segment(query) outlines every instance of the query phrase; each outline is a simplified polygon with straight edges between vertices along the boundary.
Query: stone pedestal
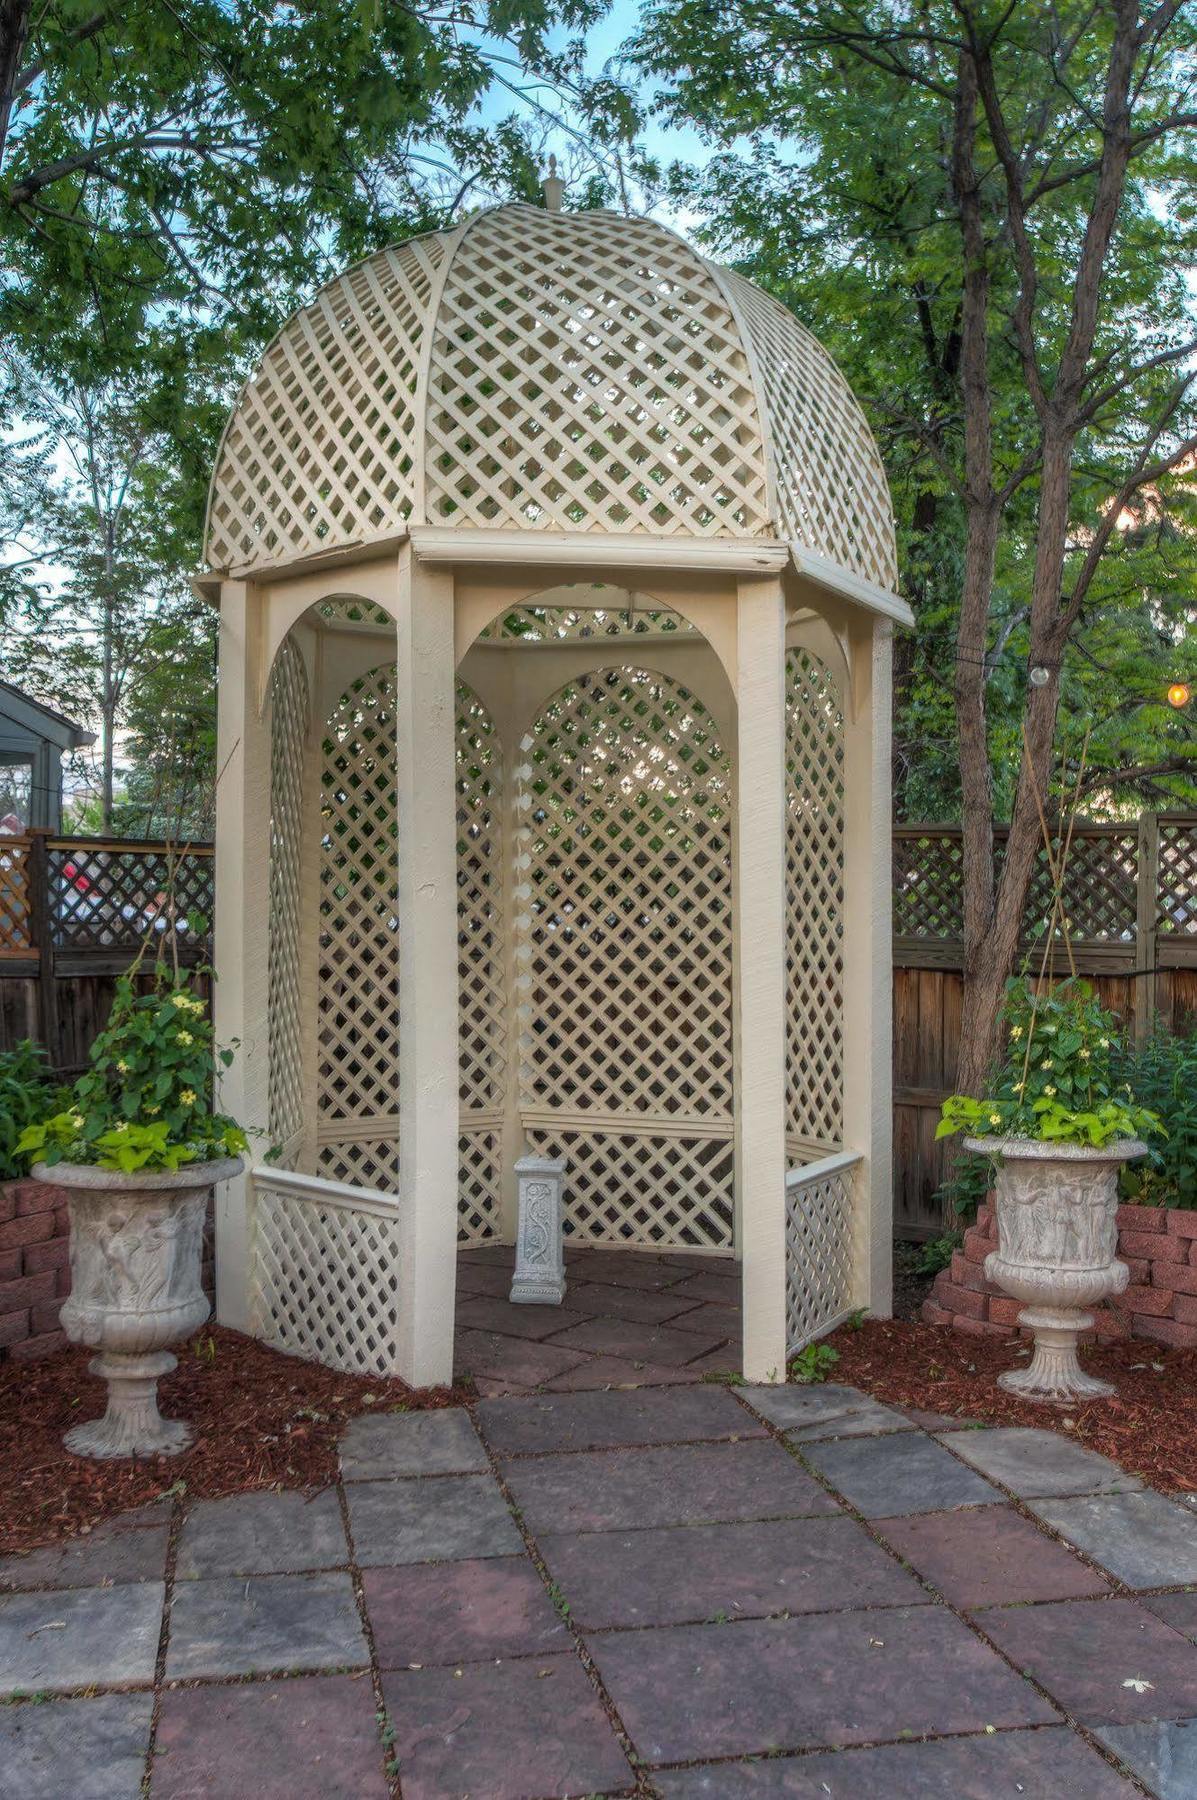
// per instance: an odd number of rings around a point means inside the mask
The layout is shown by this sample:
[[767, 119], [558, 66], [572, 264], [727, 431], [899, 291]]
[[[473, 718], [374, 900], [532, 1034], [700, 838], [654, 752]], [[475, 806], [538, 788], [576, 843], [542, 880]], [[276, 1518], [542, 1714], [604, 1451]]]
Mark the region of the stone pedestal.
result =
[[518, 1183], [518, 1214], [515, 1273], [510, 1294], [511, 1302], [546, 1305], [560, 1305], [566, 1290], [563, 1250], [562, 1208], [564, 1173], [563, 1161], [526, 1156], [518, 1160], [515, 1166]]
[[108, 1382], [108, 1406], [103, 1418], [79, 1424], [64, 1436], [67, 1448], [76, 1454], [99, 1458], [178, 1453], [192, 1440], [185, 1422], [162, 1419], [157, 1407], [157, 1380], [176, 1365], [165, 1346], [194, 1332], [210, 1314], [209, 1302], [201, 1287], [201, 1252], [208, 1190], [238, 1173], [242, 1162], [235, 1158], [182, 1166], [179, 1170], [127, 1173], [65, 1163], [33, 1170], [38, 1179], [50, 1179], [67, 1191], [70, 1215], [71, 1294], [62, 1306], [61, 1325], [71, 1341], [101, 1350], [89, 1368]]
[[1117, 1259], [1117, 1173], [1122, 1163], [1144, 1153], [1145, 1146], [1135, 1140], [1117, 1141], [1101, 1149], [1018, 1139], [965, 1139], [965, 1148], [996, 1158], [995, 1201], [999, 1247], [985, 1259], [984, 1274], [1025, 1306], [1018, 1321], [1035, 1335], [1031, 1363], [1001, 1374], [998, 1385], [1023, 1398], [1063, 1404], [1110, 1395], [1115, 1389], [1083, 1372], [1077, 1357], [1078, 1335], [1094, 1323], [1089, 1307], [1127, 1288], [1128, 1266]]

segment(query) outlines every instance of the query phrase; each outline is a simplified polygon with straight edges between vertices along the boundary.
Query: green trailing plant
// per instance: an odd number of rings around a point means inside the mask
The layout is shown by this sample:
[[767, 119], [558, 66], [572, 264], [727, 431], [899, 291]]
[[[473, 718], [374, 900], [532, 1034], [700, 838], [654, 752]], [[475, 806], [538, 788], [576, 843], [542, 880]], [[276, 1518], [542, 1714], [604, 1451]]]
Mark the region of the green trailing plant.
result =
[[1197, 1210], [1197, 1036], [1176, 1036], [1158, 1026], [1142, 1044], [1125, 1046], [1116, 1056], [1114, 1067], [1118, 1080], [1133, 1090], [1136, 1100], [1167, 1120], [1167, 1135], [1149, 1140], [1148, 1155], [1121, 1173], [1120, 1184], [1123, 1199], [1139, 1204]]
[[944, 1218], [953, 1218], [962, 1223], [971, 1223], [985, 1199], [992, 1181], [991, 1160], [976, 1153], [958, 1149], [949, 1173], [937, 1188], [933, 1201], [939, 1204]]
[[794, 1356], [789, 1363], [789, 1374], [791, 1379], [800, 1384], [814, 1384], [824, 1382], [839, 1359], [839, 1352], [832, 1346], [822, 1343], [809, 1344]]
[[20, 1041], [12, 1050], [0, 1054], [0, 1181], [12, 1180], [26, 1174], [25, 1160], [18, 1148], [22, 1133], [45, 1116], [49, 1109], [66, 1105], [67, 1089], [56, 1086], [44, 1050], [30, 1039]]
[[918, 1274], [928, 1276], [934, 1276], [950, 1266], [953, 1254], [961, 1245], [963, 1236], [958, 1232], [952, 1232], [927, 1241], [923, 1246], [921, 1256], [916, 1266]]
[[157, 964], [147, 991], [137, 993], [131, 973], [119, 978], [108, 1023], [92, 1045], [89, 1069], [75, 1082], [67, 1103], [23, 1128], [16, 1147], [19, 1154], [52, 1165], [64, 1162], [123, 1171], [168, 1170], [241, 1152], [246, 1146], [246, 1135], [233, 1120], [212, 1110], [213, 1070], [217, 1063], [227, 1067], [233, 1053], [215, 1048], [207, 1004], [181, 971]]
[[963, 1132], [982, 1138], [1012, 1138], [1099, 1148], [1118, 1140], [1160, 1136], [1165, 1131], [1157, 1113], [1137, 1102], [1132, 1086], [1115, 1072], [1115, 1059], [1121, 1050], [1119, 1027], [1112, 1014], [1101, 1006], [1090, 983], [1071, 976], [1049, 989], [1016, 976], [1007, 984], [1003, 1014], [1006, 1053], [990, 1093], [981, 1099], [959, 1093], [944, 1100], [937, 1138]]

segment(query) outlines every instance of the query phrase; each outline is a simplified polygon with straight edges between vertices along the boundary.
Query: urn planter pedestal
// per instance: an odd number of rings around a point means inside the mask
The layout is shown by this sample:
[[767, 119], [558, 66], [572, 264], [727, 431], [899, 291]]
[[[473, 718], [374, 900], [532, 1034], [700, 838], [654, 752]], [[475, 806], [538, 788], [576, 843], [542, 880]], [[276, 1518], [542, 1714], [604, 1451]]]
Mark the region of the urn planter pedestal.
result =
[[998, 1385], [1019, 1397], [1058, 1404], [1108, 1396], [1116, 1390], [1081, 1370], [1077, 1352], [1078, 1335], [1094, 1323], [1087, 1308], [1126, 1290], [1129, 1267], [1117, 1259], [1117, 1175], [1122, 1164], [1146, 1151], [1138, 1140], [1117, 1140], [1101, 1148], [1018, 1139], [968, 1138], [964, 1148], [995, 1159], [994, 1191], [999, 1247], [984, 1260], [985, 1276], [1025, 1304], [1019, 1322], [1034, 1333], [1034, 1349], [1029, 1365], [1002, 1373]]
[[61, 1311], [61, 1325], [70, 1341], [100, 1350], [89, 1369], [109, 1383], [106, 1415], [76, 1426], [64, 1436], [66, 1447], [75, 1454], [96, 1458], [179, 1453], [191, 1442], [191, 1427], [182, 1421], [162, 1419], [157, 1406], [157, 1380], [177, 1365], [167, 1346], [196, 1330], [209, 1317], [209, 1302], [201, 1287], [202, 1237], [209, 1189], [239, 1172], [241, 1159], [227, 1158], [167, 1171], [124, 1172], [74, 1164], [36, 1165], [33, 1174], [68, 1191], [72, 1290]]

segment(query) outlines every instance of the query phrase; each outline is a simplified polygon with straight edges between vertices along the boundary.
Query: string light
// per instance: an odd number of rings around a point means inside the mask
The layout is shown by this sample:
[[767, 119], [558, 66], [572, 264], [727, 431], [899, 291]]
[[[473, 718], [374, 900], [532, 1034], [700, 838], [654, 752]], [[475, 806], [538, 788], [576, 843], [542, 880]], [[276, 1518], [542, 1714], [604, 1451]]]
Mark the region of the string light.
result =
[[1191, 688], [1188, 682], [1180, 681], [1172, 684], [1167, 688], [1166, 698], [1169, 705], [1173, 708], [1178, 710], [1187, 706], [1191, 697]]

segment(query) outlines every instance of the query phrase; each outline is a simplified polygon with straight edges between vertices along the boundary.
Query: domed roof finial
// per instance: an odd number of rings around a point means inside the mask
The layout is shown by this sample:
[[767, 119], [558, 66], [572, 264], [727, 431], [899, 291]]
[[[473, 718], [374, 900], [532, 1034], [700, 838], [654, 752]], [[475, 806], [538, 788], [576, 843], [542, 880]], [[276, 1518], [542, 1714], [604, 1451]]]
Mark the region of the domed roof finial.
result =
[[555, 154], [550, 154], [548, 161], [549, 167], [548, 175], [543, 179], [542, 187], [546, 210], [557, 212], [561, 210], [565, 186], [564, 181], [557, 175], [557, 160]]

